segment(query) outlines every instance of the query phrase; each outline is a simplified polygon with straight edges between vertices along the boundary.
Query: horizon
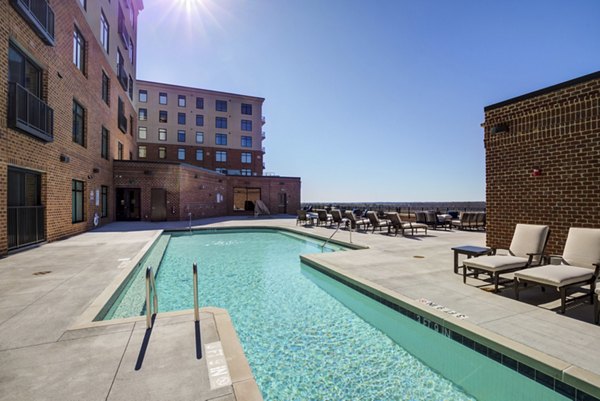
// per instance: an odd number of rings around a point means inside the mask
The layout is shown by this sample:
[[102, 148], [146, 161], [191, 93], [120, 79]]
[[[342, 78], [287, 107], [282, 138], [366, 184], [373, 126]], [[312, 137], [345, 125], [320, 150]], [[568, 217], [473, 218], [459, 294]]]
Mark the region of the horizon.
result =
[[442, 2], [418, 3], [387, 0], [370, 7], [356, 1], [253, 2], [202, 0], [177, 1], [145, 0], [138, 27], [138, 79], [148, 80], [266, 98], [262, 112], [266, 118], [265, 173], [302, 177], [302, 198], [318, 202], [337, 202], [330, 199], [384, 199], [389, 203], [401, 199], [416, 199], [412, 202], [441, 202], [445, 199], [485, 199], [485, 153], [483, 142], [484, 107], [600, 70], [600, 57], [596, 38], [600, 36], [600, 25], [595, 20], [600, 11], [600, 2], [589, 0], [578, 1], [577, 6], [556, 0], [534, 0], [523, 4], [515, 0], [488, 4], [471, 1], [459, 6]]

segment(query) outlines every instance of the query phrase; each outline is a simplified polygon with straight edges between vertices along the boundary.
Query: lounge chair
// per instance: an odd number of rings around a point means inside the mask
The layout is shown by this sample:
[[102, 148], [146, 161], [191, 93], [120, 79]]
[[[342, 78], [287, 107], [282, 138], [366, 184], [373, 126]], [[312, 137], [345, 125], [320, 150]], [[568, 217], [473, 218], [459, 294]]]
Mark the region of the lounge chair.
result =
[[531, 284], [546, 287], [553, 287], [560, 292], [561, 304], [560, 312], [564, 314], [566, 306], [567, 288], [576, 287], [581, 290], [581, 286], [590, 285], [589, 290], [583, 290], [586, 294], [572, 298], [569, 301], [585, 298], [589, 296], [592, 303], [595, 292], [595, 288], [600, 269], [600, 229], [588, 228], [578, 228], [572, 227], [569, 231], [562, 256], [559, 255], [561, 264], [556, 265], [550, 264], [515, 273], [515, 297], [519, 299], [520, 284]]
[[339, 227], [342, 225], [347, 225], [348, 223], [348, 219], [343, 217], [341, 211], [337, 209], [332, 209], [331, 211], [332, 221]]
[[419, 229], [424, 229], [427, 236], [427, 232], [428, 226], [423, 223], [402, 222], [400, 215], [396, 212], [392, 213], [388, 213], [387, 215], [390, 220], [391, 227], [395, 229], [395, 235], [397, 236], [398, 232], [401, 231], [403, 236], [405, 235], [405, 230], [410, 230], [412, 235], [414, 235], [415, 231]]
[[[488, 274], [493, 278], [494, 286], [494, 292], [498, 292], [498, 286], [500, 274], [517, 271], [528, 267], [540, 264], [549, 234], [549, 226], [543, 225], [517, 224], [513, 236], [507, 255], [497, 255], [495, 249], [493, 249], [494, 255], [467, 259], [463, 263], [465, 267], [463, 269], [463, 282], [466, 283], [466, 276], [476, 276], [479, 274]], [[466, 273], [470, 269], [474, 273]]]
[[600, 288], [596, 288], [595, 293], [596, 293], [596, 297], [594, 301], [594, 320], [595, 324], [598, 324], [600, 320]]
[[477, 227], [477, 214], [474, 212], [461, 212], [458, 220], [452, 220], [452, 226], [461, 230], [470, 229]]
[[361, 218], [357, 218], [354, 214], [353, 212], [348, 210], [344, 214], [345, 218], [347, 218], [350, 223], [350, 227], [353, 229], [359, 229], [362, 225], [363, 229], [367, 230], [370, 224], [369, 220], [367, 219]]
[[317, 218], [317, 226], [322, 225], [330, 225], [333, 223], [333, 219], [331, 215], [327, 213], [328, 212], [324, 209], [317, 209], [316, 212], [318, 217]]
[[390, 221], [386, 219], [381, 221], [378, 217], [376, 212], [372, 211], [368, 211], [367, 213], [367, 217], [373, 227], [372, 233], [373, 232], [374, 234], [375, 229], [378, 228], [381, 230], [384, 226], [388, 228], [388, 234], [390, 233], [391, 227]]
[[298, 217], [297, 215], [296, 225], [298, 225], [300, 223], [308, 224], [309, 219], [308, 219], [306, 210], [298, 210], [297, 213]]

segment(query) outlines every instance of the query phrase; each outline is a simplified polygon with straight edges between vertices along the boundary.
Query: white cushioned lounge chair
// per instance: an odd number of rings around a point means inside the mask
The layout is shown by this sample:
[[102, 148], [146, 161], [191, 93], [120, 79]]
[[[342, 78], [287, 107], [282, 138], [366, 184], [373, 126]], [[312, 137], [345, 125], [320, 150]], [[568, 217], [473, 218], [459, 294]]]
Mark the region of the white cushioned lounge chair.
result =
[[[588, 228], [578, 228], [572, 227], [569, 231], [562, 256], [559, 255], [561, 264], [556, 265], [550, 264], [515, 273], [514, 284], [516, 298], [518, 299], [521, 284], [525, 285], [530, 284], [555, 288], [560, 292], [561, 302], [560, 312], [564, 314], [566, 306], [567, 288], [572, 287], [577, 287], [579, 291], [585, 291], [584, 295], [572, 298], [569, 301], [585, 298], [589, 296], [593, 303], [596, 281], [598, 277], [600, 268], [600, 229]], [[586, 285], [590, 286], [589, 290], [579, 288]]]
[[414, 235], [416, 230], [421, 229], [425, 230], [425, 235], [427, 235], [427, 231], [428, 227], [427, 224], [422, 223], [410, 222], [403, 222], [398, 212], [394, 212], [392, 213], [387, 213], [387, 217], [390, 219], [390, 223], [391, 227], [395, 229], [395, 234], [396, 236], [400, 230], [402, 235], [405, 236], [405, 230], [410, 230], [412, 235]]
[[[488, 274], [493, 278], [494, 284], [494, 292], [498, 292], [499, 278], [500, 274], [511, 272], [540, 264], [549, 234], [549, 227], [545, 225], [516, 224], [513, 236], [507, 255], [498, 255], [494, 249], [494, 255], [468, 259], [463, 262], [465, 268], [463, 268], [463, 282], [466, 283], [466, 276], [476, 276], [479, 274]], [[470, 269], [474, 273], [466, 273]]]

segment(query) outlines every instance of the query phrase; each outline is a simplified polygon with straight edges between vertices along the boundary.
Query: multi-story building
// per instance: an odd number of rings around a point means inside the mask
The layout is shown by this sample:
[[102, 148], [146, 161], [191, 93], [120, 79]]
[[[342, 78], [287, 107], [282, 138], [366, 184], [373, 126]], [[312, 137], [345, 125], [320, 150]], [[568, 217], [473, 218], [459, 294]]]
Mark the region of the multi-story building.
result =
[[137, 155], [139, 160], [160, 161], [179, 161], [231, 175], [263, 176], [263, 153], [262, 141], [264, 137], [262, 110], [263, 98], [180, 86], [156, 82], [138, 81], [137, 93], [138, 119], [137, 137], [138, 145]]
[[137, 16], [143, 5], [141, 0], [69, 0], [49, 2], [45, 0], [0, 0], [0, 72], [5, 79], [0, 96], [0, 254], [26, 245], [76, 234], [93, 227], [94, 219], [107, 222], [113, 220], [113, 159], [130, 159], [137, 151], [134, 134], [137, 115], [133, 102], [135, 75]]

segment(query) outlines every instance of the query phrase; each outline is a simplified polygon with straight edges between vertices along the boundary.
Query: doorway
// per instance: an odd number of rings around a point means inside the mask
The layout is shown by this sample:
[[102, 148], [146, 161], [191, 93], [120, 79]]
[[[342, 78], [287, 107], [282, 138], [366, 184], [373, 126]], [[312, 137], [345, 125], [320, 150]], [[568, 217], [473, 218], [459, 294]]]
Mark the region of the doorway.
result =
[[286, 192], [283, 192], [279, 193], [279, 200], [278, 209], [279, 209], [278, 213], [281, 214], [287, 214], [287, 194]]
[[151, 221], [166, 221], [167, 217], [166, 200], [166, 190], [162, 188], [151, 188]]
[[45, 240], [45, 228], [44, 207], [41, 202], [41, 174], [31, 171], [12, 167], [8, 167], [8, 208], [7, 224], [8, 246], [9, 250], [43, 241]]
[[133, 221], [140, 220], [140, 188], [116, 188], [116, 220], [123, 221]]

